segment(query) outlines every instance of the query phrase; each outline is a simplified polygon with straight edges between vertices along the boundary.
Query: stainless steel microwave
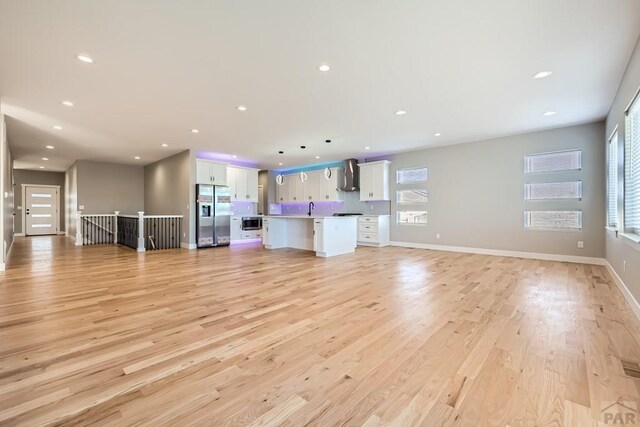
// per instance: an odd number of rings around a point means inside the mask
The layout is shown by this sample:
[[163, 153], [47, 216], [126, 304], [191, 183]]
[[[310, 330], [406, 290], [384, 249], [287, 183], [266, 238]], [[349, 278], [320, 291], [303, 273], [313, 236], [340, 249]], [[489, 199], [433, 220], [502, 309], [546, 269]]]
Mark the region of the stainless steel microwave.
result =
[[257, 230], [261, 230], [262, 228], [262, 217], [255, 216], [251, 216], [249, 217], [242, 217], [242, 230], [244, 231]]

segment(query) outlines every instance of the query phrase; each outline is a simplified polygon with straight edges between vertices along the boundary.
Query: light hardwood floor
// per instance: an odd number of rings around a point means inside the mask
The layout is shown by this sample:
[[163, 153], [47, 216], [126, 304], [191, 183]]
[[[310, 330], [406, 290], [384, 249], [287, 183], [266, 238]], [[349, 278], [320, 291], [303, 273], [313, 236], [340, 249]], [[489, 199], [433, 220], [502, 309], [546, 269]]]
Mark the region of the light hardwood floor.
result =
[[197, 251], [177, 250], [138, 254], [130, 249], [111, 246], [76, 247], [65, 237], [17, 238], [0, 285], [0, 425], [210, 425], [317, 425], [477, 426], [604, 425], [601, 409], [616, 401], [639, 404], [640, 380], [626, 376], [620, 360], [640, 362], [640, 326], [603, 267], [554, 262], [397, 248], [359, 248], [356, 254], [327, 259], [317, 258], [308, 252], [287, 249], [268, 251], [255, 244]]

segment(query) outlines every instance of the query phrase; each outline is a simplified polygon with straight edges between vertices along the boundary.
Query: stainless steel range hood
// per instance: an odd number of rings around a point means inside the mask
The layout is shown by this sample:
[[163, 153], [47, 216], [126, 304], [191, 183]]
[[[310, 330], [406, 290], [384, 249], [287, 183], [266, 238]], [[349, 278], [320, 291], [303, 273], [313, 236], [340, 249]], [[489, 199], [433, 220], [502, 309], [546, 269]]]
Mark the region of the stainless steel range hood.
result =
[[359, 174], [358, 159], [346, 159], [343, 164], [343, 179], [338, 190], [346, 192], [359, 191]]

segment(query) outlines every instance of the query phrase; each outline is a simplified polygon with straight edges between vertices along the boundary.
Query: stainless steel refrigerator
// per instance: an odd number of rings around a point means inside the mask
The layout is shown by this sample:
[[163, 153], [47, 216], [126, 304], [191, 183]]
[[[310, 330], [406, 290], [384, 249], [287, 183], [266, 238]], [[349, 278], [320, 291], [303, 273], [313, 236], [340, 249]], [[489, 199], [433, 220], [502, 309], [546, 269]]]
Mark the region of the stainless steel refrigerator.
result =
[[231, 204], [229, 187], [200, 184], [196, 184], [196, 189], [196, 239], [198, 248], [220, 246], [225, 246], [230, 244], [230, 226]]

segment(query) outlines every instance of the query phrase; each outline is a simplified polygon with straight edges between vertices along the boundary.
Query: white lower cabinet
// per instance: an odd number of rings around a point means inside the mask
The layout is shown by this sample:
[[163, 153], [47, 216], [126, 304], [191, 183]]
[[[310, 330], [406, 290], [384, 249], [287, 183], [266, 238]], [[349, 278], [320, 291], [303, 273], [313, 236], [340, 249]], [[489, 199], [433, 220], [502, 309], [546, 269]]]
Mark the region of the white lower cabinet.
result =
[[230, 233], [230, 237], [231, 241], [233, 241], [240, 240], [242, 235], [242, 218], [240, 217], [232, 217], [231, 220]]
[[362, 216], [358, 217], [358, 245], [365, 246], [374, 246], [378, 247], [389, 246], [390, 242], [389, 233], [389, 227], [390, 215], [379, 215], [377, 216]]
[[236, 242], [244, 240], [248, 240], [261, 238], [263, 235], [263, 229], [259, 230], [242, 230], [242, 217], [231, 217], [230, 236], [232, 242]]

